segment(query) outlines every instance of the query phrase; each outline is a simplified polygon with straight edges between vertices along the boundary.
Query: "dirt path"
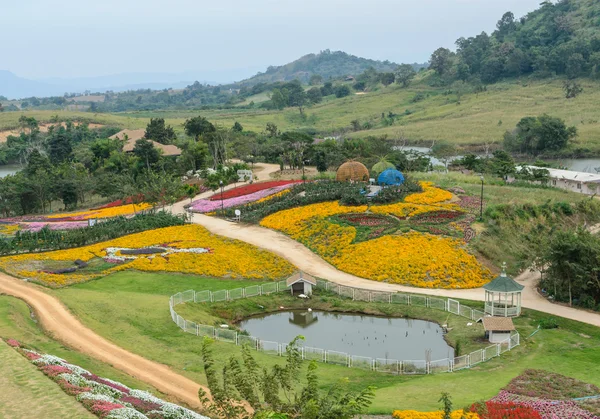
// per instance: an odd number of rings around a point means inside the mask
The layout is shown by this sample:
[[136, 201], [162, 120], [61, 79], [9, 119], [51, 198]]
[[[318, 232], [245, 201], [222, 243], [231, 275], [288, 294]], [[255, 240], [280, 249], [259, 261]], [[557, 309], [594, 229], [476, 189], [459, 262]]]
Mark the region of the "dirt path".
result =
[[[424, 289], [378, 282], [358, 277], [338, 270], [301, 244], [281, 233], [258, 226], [238, 224], [220, 219], [199, 214], [193, 214], [192, 221], [203, 226], [213, 233], [243, 241], [272, 252], [284, 258], [301, 270], [308, 273], [338, 284], [377, 291], [418, 293], [436, 296], [484, 301], [485, 295], [482, 288], [465, 290], [431, 289]], [[524, 307], [594, 325], [600, 327], [600, 314], [589, 312], [551, 303], [537, 293], [536, 288], [540, 273], [526, 271], [515, 279], [525, 286], [522, 303]], [[270, 179], [269, 175], [280, 168], [276, 165], [260, 163], [265, 168], [257, 174], [260, 180]], [[181, 213], [185, 211], [182, 204], [178, 204], [173, 207], [174, 212]], [[206, 197], [213, 193], [208, 193], [198, 197]]]
[[20, 298], [32, 307], [43, 328], [55, 339], [74, 349], [107, 363], [124, 372], [154, 387], [164, 393], [172, 396], [192, 407], [200, 407], [198, 396], [198, 391], [201, 386], [193, 381], [176, 373], [166, 366], [146, 359], [121, 348], [111, 343], [85, 326], [56, 298], [48, 294], [41, 287], [11, 277], [0, 273], [0, 293]]

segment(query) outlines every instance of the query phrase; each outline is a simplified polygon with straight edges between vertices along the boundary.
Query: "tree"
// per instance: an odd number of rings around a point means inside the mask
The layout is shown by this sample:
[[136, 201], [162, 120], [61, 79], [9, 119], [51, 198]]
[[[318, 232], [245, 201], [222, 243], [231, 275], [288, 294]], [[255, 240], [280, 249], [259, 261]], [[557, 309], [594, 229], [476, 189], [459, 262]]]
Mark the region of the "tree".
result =
[[310, 78], [309, 83], [312, 86], [316, 86], [322, 83], [323, 82], [323, 78], [321, 75], [317, 74], [313, 74]]
[[287, 95], [287, 91], [285, 91], [281, 89], [273, 89], [272, 93], [271, 94], [271, 101], [274, 107], [279, 110], [283, 110], [287, 105], [289, 99]]
[[562, 119], [545, 115], [537, 117], [526, 117], [521, 120], [513, 131], [505, 133], [504, 140], [504, 146], [507, 150], [530, 154], [535, 156], [543, 152], [552, 151], [558, 151], [564, 149], [569, 143], [569, 141], [577, 136], [577, 129], [574, 127], [567, 127], [565, 123]]
[[321, 92], [323, 97], [329, 96], [335, 93], [334, 92], [334, 91], [332, 82], [326, 82], [321, 88]]
[[437, 72], [438, 74], [443, 75], [450, 69], [451, 64], [451, 60], [452, 54], [450, 50], [446, 48], [439, 48], [434, 51], [430, 58], [429, 67]]
[[150, 122], [147, 126], [145, 131], [144, 138], [156, 141], [162, 144], [170, 144], [177, 137], [172, 127], [165, 124], [164, 118], [151, 118]]
[[202, 357], [207, 383], [213, 399], [212, 404], [203, 389], [199, 390], [199, 397], [203, 405], [208, 405], [211, 413], [216, 417], [239, 418], [249, 418], [250, 416], [244, 407], [244, 403], [254, 410], [254, 418], [277, 418], [286, 419], [291, 418], [318, 419], [350, 419], [362, 413], [372, 402], [374, 396], [373, 387], [368, 387], [358, 392], [346, 391], [347, 380], [342, 380], [322, 392], [317, 373], [318, 365], [314, 360], [308, 365], [304, 380], [301, 379], [302, 367], [302, 358], [298, 342], [304, 337], [298, 336], [287, 346], [285, 365], [275, 365], [270, 369], [260, 366], [253, 357], [251, 349], [246, 345], [242, 346], [241, 360], [232, 356], [224, 367], [222, 376], [218, 375], [212, 350], [212, 339], [204, 338], [202, 346]]
[[237, 132], [241, 132], [243, 131], [243, 127], [240, 123], [236, 121], [233, 126], [232, 129], [232, 131]]
[[566, 74], [569, 79], [574, 79], [581, 76], [587, 63], [585, 59], [582, 54], [578, 53], [573, 53], [568, 59], [566, 66]]
[[163, 207], [174, 203], [183, 196], [185, 192], [183, 186], [177, 177], [164, 173], [159, 173], [151, 171], [144, 171], [140, 177], [138, 193], [144, 197], [144, 201], [154, 206], [160, 203]]
[[335, 92], [336, 98], [342, 98], [350, 95], [352, 93], [351, 92], [350, 88], [346, 85], [340, 85], [335, 88]]
[[160, 157], [160, 153], [154, 146], [151, 141], [149, 141], [146, 139], [140, 139], [136, 141], [133, 151], [134, 155], [140, 159], [145, 165], [148, 172], [151, 170], [151, 165], [155, 164], [159, 161]]
[[408, 87], [410, 83], [416, 75], [416, 72], [411, 64], [401, 64], [396, 71], [395, 79], [397, 83], [401, 83], [404, 88]]
[[303, 110], [307, 103], [308, 102], [307, 95], [299, 80], [294, 80], [284, 85], [284, 89], [288, 91], [288, 106], [294, 107], [298, 108], [301, 115], [304, 116]]
[[578, 96], [579, 94], [583, 92], [583, 89], [580, 84], [575, 81], [565, 81], [563, 85], [563, 88], [565, 92], [565, 97], [568, 99], [574, 98]]
[[216, 130], [215, 126], [204, 117], [198, 116], [186, 120], [183, 125], [186, 135], [193, 137], [197, 143], [201, 135], [215, 132]]
[[196, 171], [205, 169], [207, 167], [208, 149], [207, 145], [204, 143], [190, 143], [182, 150], [181, 160], [185, 172], [186, 171], [191, 170]]
[[448, 170], [448, 163], [452, 157], [456, 156], [456, 147], [455, 145], [445, 141], [437, 141], [431, 149], [431, 154], [443, 162], [445, 167], [446, 171]]
[[49, 140], [48, 138], [49, 155], [51, 163], [55, 165], [71, 159], [72, 155], [72, 148], [70, 139], [66, 131], [62, 126], [56, 131], [52, 131]]
[[380, 76], [381, 83], [385, 86], [387, 87], [388, 86], [395, 82], [395, 74], [391, 72], [385, 72], [387, 73], [382, 73]]
[[502, 41], [508, 35], [516, 30], [516, 26], [514, 14], [509, 11], [504, 14], [501, 19], [497, 23], [496, 28], [497, 26], [497, 31], [496, 36]]
[[321, 103], [323, 99], [323, 97], [320, 89], [316, 87], [313, 87], [307, 91], [307, 98], [310, 103], [315, 104]]
[[268, 122], [266, 126], [266, 131], [269, 137], [277, 137], [279, 134], [278, 127], [274, 123]]
[[514, 173], [516, 169], [514, 159], [506, 151], [502, 150], [497, 150], [493, 152], [492, 166], [494, 173], [506, 180], [508, 175]]

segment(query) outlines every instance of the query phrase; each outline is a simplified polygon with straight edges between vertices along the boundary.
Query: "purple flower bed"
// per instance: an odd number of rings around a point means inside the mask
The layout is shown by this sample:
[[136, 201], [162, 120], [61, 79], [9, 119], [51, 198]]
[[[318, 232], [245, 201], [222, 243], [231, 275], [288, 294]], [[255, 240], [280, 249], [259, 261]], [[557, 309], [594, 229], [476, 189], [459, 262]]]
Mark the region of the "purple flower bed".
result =
[[503, 390], [491, 401], [503, 403], [511, 402], [531, 407], [537, 411], [542, 417], [542, 419], [600, 419], [596, 415], [579, 407], [575, 401], [559, 401], [525, 397], [510, 393]]
[[228, 208], [242, 205], [256, 201], [279, 192], [283, 190], [288, 189], [294, 185], [283, 185], [281, 186], [275, 187], [263, 190], [250, 194], [238, 197], [228, 199], [220, 200], [211, 201], [207, 199], [202, 199], [192, 202], [189, 207], [192, 212], [203, 213], [214, 212], [222, 208]]
[[156, 410], [160, 410], [161, 406], [160, 404], [149, 401], [145, 401], [135, 397], [126, 395], [122, 397], [121, 396], [120, 401], [131, 404], [133, 408], [143, 413], [147, 413]]
[[128, 395], [130, 391], [129, 388], [122, 386], [113, 382], [109, 380], [104, 379], [94, 374], [82, 374], [82, 375], [85, 379], [106, 385]]
[[79, 222], [54, 222], [50, 223], [46, 222], [37, 222], [21, 223], [20, 225], [22, 231], [39, 232], [44, 226], [48, 226], [51, 230], [66, 230], [78, 228], [84, 228], [88, 226], [88, 221], [81, 221]]

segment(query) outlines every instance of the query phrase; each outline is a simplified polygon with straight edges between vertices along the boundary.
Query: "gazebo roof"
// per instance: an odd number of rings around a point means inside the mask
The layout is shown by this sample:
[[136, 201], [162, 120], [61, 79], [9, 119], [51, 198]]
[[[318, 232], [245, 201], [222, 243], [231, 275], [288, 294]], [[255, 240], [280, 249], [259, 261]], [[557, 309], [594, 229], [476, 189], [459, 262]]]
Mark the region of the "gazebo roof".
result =
[[315, 278], [311, 276], [300, 271], [301, 272], [297, 272], [290, 277], [286, 280], [286, 286], [289, 287], [294, 284], [300, 282], [305, 282], [309, 283], [314, 286], [316, 286], [317, 282]]
[[496, 278], [487, 284], [482, 287], [487, 291], [494, 292], [508, 293], [512, 293], [521, 292], [525, 287], [506, 275], [506, 263], [503, 263], [502, 269], [502, 273]]

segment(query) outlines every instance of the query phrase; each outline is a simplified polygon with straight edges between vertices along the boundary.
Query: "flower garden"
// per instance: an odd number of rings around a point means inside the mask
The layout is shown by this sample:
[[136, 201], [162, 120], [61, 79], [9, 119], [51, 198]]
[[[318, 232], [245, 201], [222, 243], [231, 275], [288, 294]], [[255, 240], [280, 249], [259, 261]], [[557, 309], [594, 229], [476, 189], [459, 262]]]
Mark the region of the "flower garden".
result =
[[423, 182], [422, 192], [409, 195], [401, 202], [389, 204], [368, 206], [346, 206], [336, 202], [324, 202], [287, 209], [267, 216], [260, 222], [262, 226], [278, 230], [303, 243], [336, 267], [346, 272], [369, 279], [427, 288], [473, 288], [482, 286], [492, 278], [491, 272], [479, 263], [475, 257], [469, 253], [466, 244], [473, 236], [470, 224], [475, 220], [468, 208], [463, 208], [460, 200], [456, 203], [450, 201], [454, 196], [448, 191], [434, 187], [431, 183]]
[[296, 184], [300, 181], [272, 181], [270, 182], [255, 183], [239, 187], [225, 191], [222, 195], [220, 192], [206, 199], [200, 199], [192, 202], [188, 207], [192, 212], [201, 213], [210, 213], [222, 209], [236, 207], [255, 202], [263, 202], [275, 196], [280, 196], [290, 190]]
[[37, 232], [46, 227], [52, 230], [66, 230], [87, 227], [89, 219], [102, 219], [120, 217], [120, 216], [127, 217], [131, 216], [138, 212], [150, 209], [152, 205], [146, 203], [132, 204], [116, 205], [108, 204], [99, 208], [76, 212], [47, 215], [37, 215], [7, 218], [0, 220], [0, 234], [8, 235], [12, 235], [19, 231]]
[[209, 233], [205, 228], [197, 225], [182, 225], [151, 230], [122, 237], [112, 240], [83, 247], [39, 253], [9, 256], [0, 259], [0, 268], [13, 275], [31, 279], [48, 286], [57, 287], [86, 281], [118, 271], [126, 269], [136, 269], [141, 271], [166, 272], [175, 272], [218, 277], [260, 279], [278, 279], [292, 273], [294, 269], [289, 263], [277, 256], [240, 241], [226, 239]]
[[[593, 400], [600, 397], [600, 389], [596, 386], [571, 378], [541, 370], [528, 369], [514, 379], [492, 399], [488, 401], [475, 403], [470, 407], [469, 412], [459, 410], [452, 413], [452, 418], [460, 419], [464, 417], [468, 419], [596, 419], [600, 418], [588, 403], [588, 399]], [[408, 410], [402, 411], [398, 410], [393, 412], [393, 418], [398, 419], [443, 419], [443, 412], [419, 412]]]
[[7, 339], [7, 344], [15, 349], [33, 363], [43, 373], [58, 384], [64, 392], [74, 397], [93, 414], [103, 419], [209, 419], [193, 411], [172, 403], [166, 402], [145, 391], [132, 389], [121, 383], [105, 378], [100, 377], [76, 365], [70, 364], [65, 360], [49, 354], [42, 354], [30, 349], [13, 339]]

